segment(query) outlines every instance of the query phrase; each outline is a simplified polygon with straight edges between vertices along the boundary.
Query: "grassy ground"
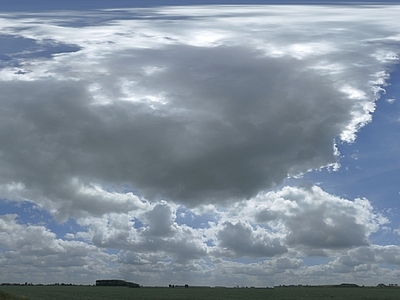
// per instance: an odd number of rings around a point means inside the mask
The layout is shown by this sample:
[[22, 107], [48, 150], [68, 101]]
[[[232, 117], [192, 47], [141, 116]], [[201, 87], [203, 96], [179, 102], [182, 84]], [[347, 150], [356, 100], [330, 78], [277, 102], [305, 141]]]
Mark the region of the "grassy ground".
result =
[[21, 296], [15, 295], [5, 292], [1, 290], [0, 291], [0, 300], [28, 300], [28, 298]]
[[[137, 289], [124, 287], [99, 287], [77, 286], [1, 286], [0, 289], [16, 295], [28, 297], [31, 300], [48, 300], [52, 299], [61, 300], [101, 300], [118, 299], [122, 300], [135, 299], [141, 300], [156, 299], [178, 299], [182, 300], [187, 299], [195, 300], [214, 299], [241, 299], [266, 300], [270, 299], [289, 300], [299, 299], [302, 300], [321, 300], [325, 299], [334, 300], [338, 299], [367, 300], [383, 300], [400, 299], [400, 288], [359, 288], [293, 287], [266, 289], [201, 288], [170, 288], [141, 288]], [[20, 300], [28, 298], [0, 298], [0, 300]]]

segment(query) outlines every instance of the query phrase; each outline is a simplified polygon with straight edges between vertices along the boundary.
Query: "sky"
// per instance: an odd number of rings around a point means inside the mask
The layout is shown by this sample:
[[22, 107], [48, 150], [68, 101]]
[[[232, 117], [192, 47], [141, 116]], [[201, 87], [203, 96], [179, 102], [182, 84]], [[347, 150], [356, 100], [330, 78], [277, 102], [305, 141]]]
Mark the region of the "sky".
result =
[[348, 282], [364, 285], [400, 283], [400, 186], [400, 95], [399, 49], [400, 45], [399, 3], [395, 1], [349, 3], [288, 1], [280, 4], [266, 1], [243, 2], [237, 1], [71, 1], [67, 3], [41, 0], [28, 5], [23, 1], [8, 2], [0, 10], [0, 282], [65, 283], [92, 284], [98, 279], [122, 279], [148, 286], [175, 284], [221, 286], [270, 286], [288, 284], [337, 284]]

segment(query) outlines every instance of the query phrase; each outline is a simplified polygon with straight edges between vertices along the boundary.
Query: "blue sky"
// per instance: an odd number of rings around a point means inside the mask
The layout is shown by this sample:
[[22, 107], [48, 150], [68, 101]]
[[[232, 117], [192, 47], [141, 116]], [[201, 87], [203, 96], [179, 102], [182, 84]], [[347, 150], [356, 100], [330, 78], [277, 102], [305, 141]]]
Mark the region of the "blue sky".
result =
[[242, 3], [238, 1], [135, 1], [58, 2], [40, 1], [28, 5], [23, 0], [2, 5], [0, 16], [0, 101], [3, 108], [0, 117], [0, 282], [69, 282], [89, 284], [100, 278], [119, 278], [147, 285], [187, 284], [268, 286], [283, 284], [334, 284], [345, 282], [372, 285], [382, 282], [398, 284], [400, 277], [399, 172], [400, 80], [399, 61], [400, 27], [397, 23], [400, 7], [396, 1], [383, 3], [283, 2], [259, 1]]

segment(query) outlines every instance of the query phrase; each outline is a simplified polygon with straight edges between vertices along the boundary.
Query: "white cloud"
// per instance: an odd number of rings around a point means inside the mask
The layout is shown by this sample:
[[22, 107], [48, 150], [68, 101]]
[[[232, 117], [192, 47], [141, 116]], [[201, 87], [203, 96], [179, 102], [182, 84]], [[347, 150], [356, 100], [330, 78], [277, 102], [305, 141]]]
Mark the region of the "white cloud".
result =
[[41, 225], [25, 225], [18, 222], [16, 215], [0, 215], [0, 222], [0, 259], [2, 266], [0, 273], [0, 280], [3, 282], [23, 281], [48, 283], [54, 283], [54, 280], [64, 280], [64, 282], [74, 282], [78, 280], [88, 283], [92, 283], [96, 276], [103, 273], [107, 262], [111, 260], [109, 256], [101, 252], [95, 247], [79, 241], [67, 241], [57, 238], [54, 232]]
[[395, 98], [387, 98], [386, 100], [389, 104], [393, 104], [396, 100]]
[[[397, 246], [379, 246], [370, 243], [371, 233], [383, 230], [387, 220], [375, 211], [367, 199], [346, 200], [329, 194], [315, 186], [305, 188], [285, 187], [278, 191], [261, 194], [254, 198], [225, 207], [214, 207], [213, 221], [209, 221], [206, 226], [193, 226], [211, 213], [207, 210], [202, 213], [197, 209], [185, 209], [186, 214], [191, 217], [191, 223], [187, 224], [178, 221], [183, 207], [163, 201], [152, 204], [146, 203], [135, 211], [124, 213], [111, 213], [100, 216], [81, 217], [76, 219], [81, 231], [65, 234], [64, 239], [57, 238], [54, 232], [41, 225], [24, 225], [18, 222], [16, 215], [3, 215], [0, 219], [0, 246], [3, 250], [1, 260], [4, 265], [14, 266], [16, 259], [21, 262], [20, 270], [25, 270], [23, 265], [29, 265], [33, 274], [40, 274], [43, 282], [52, 280], [43, 274], [42, 267], [46, 265], [58, 276], [66, 279], [73, 272], [84, 269], [82, 280], [87, 282], [102, 274], [117, 276], [145, 284], [170, 284], [172, 279], [193, 284], [222, 284], [231, 285], [233, 281], [245, 285], [267, 285], [293, 283], [309, 283], [305, 279], [316, 280], [314, 276], [320, 276], [319, 282], [345, 274], [357, 279], [362, 270], [369, 270], [365, 280], [370, 280], [387, 265], [398, 265]], [[304, 263], [304, 259], [314, 259], [323, 256], [327, 259], [311, 267]]]
[[362, 245], [368, 243], [368, 236], [373, 232], [377, 231], [380, 227], [389, 221], [381, 215], [374, 212], [370, 202], [366, 199], [356, 199], [352, 201], [344, 199], [328, 194], [316, 186], [309, 188], [301, 188], [285, 187], [281, 191], [273, 192], [258, 196], [257, 201], [249, 204], [249, 210], [255, 211], [254, 216], [256, 222], [268, 224], [272, 222], [279, 228], [283, 225], [287, 233], [286, 240], [289, 245], [303, 246], [309, 249], [336, 249], [352, 247]]

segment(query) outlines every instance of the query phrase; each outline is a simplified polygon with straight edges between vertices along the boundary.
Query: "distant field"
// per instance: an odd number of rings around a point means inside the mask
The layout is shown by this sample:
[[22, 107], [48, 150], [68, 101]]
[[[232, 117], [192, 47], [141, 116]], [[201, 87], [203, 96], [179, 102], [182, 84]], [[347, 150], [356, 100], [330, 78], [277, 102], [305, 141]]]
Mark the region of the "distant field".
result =
[[314, 300], [328, 299], [333, 300], [337, 299], [368, 300], [381, 300], [400, 299], [400, 288], [356, 288], [312, 287], [292, 287], [268, 289], [255, 289], [251, 288], [245, 289], [223, 288], [142, 288], [112, 287], [67, 286], [0, 286], [1, 290], [17, 295], [22, 295], [27, 297], [31, 300], [47, 300], [51, 299], [64, 300], [105, 300], [116, 299], [120, 300], [131, 299], [147, 300], [150, 299], [197, 299], [201, 300], [218, 299], [271, 299], [288, 300], [301, 299]]

